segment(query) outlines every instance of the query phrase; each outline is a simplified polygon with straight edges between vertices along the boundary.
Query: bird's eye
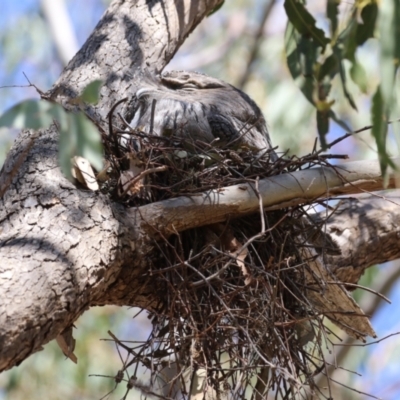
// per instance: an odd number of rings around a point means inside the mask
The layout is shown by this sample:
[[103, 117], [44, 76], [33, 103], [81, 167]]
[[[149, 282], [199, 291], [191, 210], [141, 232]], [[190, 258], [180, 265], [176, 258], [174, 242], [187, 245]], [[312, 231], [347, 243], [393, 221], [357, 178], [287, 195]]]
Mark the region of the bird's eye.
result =
[[198, 89], [198, 86], [196, 84], [192, 83], [186, 83], [181, 87], [184, 89]]

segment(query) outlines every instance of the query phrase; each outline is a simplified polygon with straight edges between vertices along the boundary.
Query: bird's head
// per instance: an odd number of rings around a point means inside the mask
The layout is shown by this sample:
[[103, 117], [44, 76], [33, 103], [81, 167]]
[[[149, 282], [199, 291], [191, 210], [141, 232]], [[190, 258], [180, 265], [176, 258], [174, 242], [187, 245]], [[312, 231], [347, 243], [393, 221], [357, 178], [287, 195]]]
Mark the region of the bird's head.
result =
[[261, 150], [272, 147], [264, 118], [260, 110], [251, 98], [243, 92], [220, 80], [195, 72], [170, 71], [157, 76], [146, 74], [143, 79], [142, 84], [136, 91], [137, 106], [130, 126], [160, 135], [167, 135], [168, 131], [184, 137], [188, 137], [208, 143], [217, 141], [223, 145], [233, 143], [237, 145], [243, 144], [249, 147]]

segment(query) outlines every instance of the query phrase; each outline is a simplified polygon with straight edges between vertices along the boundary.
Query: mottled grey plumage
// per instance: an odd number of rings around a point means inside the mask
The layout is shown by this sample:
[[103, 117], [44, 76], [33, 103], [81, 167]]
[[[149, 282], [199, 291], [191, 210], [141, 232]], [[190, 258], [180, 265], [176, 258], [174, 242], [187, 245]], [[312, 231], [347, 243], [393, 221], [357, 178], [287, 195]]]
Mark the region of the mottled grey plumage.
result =
[[[151, 128], [153, 100], [156, 100], [155, 105], [153, 124], [153, 134], [168, 136], [172, 134], [209, 143], [214, 142], [216, 146], [236, 147], [243, 144], [258, 150], [270, 149], [272, 146], [264, 118], [259, 108], [249, 96], [232, 86], [222, 81], [199, 73], [189, 72], [171, 71], [156, 77], [146, 77], [142, 86], [136, 92], [138, 103], [131, 125], [134, 128], [139, 128], [149, 133]], [[277, 156], [272, 152], [271, 156], [274, 160]]]

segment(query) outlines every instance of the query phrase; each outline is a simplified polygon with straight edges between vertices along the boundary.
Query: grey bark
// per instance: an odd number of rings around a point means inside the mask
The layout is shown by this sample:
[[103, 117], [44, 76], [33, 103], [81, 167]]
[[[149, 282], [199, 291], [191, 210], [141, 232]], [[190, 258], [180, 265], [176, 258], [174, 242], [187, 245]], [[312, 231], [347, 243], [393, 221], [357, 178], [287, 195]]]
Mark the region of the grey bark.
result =
[[[224, 209], [215, 204], [209, 204], [207, 212], [199, 213], [200, 203], [193, 218], [191, 199], [172, 200], [136, 210], [128, 210], [112, 202], [105, 196], [79, 189], [63, 177], [58, 167], [57, 132], [55, 126], [37, 135], [27, 131], [21, 133], [8, 156], [0, 177], [0, 190], [12, 179], [0, 203], [0, 299], [0, 371], [18, 364], [66, 329], [90, 306], [110, 304], [142, 307], [151, 310], [157, 300], [154, 294], [157, 290], [156, 280], [148, 272], [154, 261], [154, 240], [157, 231], [151, 227], [163, 227], [159, 207], [167, 207], [175, 200], [188, 206], [182, 219], [182, 208], [176, 222], [181, 231], [188, 227], [186, 221], [191, 221], [192, 227], [207, 224], [209, 216], [217, 216], [222, 220], [238, 212], [236, 203], [226, 204]], [[100, 104], [86, 111], [102, 126], [109, 107], [122, 97], [133, 94], [139, 84], [140, 72], [145, 67], [158, 71], [168, 62], [185, 38], [209, 11], [222, 1], [179, 0], [168, 2], [138, 0], [126, 1], [119, 0], [113, 2], [90, 38], [60, 77], [48, 96], [70, 108], [69, 98], [77, 96], [85, 85], [94, 79], [101, 78], [105, 80]], [[326, 231], [334, 236], [343, 256], [327, 260], [333, 270], [338, 266], [342, 279], [346, 278], [346, 269], [351, 268], [350, 280], [355, 281], [361, 272], [372, 263], [386, 261], [400, 256], [397, 227], [400, 213], [397, 204], [372, 199], [366, 204], [364, 200], [343, 203], [342, 212], [329, 221]], [[378, 236], [386, 250], [372, 256], [367, 250]], [[258, 202], [242, 203], [244, 214], [257, 211]], [[375, 181], [374, 190], [381, 187], [378, 175], [367, 182]], [[282, 197], [280, 207], [287, 206], [288, 197]], [[345, 192], [339, 190], [336, 194], [351, 192], [348, 185]], [[326, 189], [315, 197], [328, 195]], [[380, 211], [390, 220], [380, 219]], [[236, 188], [249, 194], [251, 190]]]
[[[86, 109], [87, 113], [99, 124], [105, 126], [105, 117], [112, 106], [121, 98], [133, 96], [137, 89], [144, 69], [154, 73], [161, 72], [187, 37], [195, 28], [213, 9], [222, 4], [224, 0], [180, 0], [170, 1], [148, 0], [114, 0], [110, 5], [95, 29], [82, 48], [70, 62], [50, 91], [46, 94], [49, 98], [62, 104], [67, 108], [73, 108], [69, 99], [77, 97], [88, 84], [97, 78], [104, 81], [98, 105]], [[131, 108], [128, 102], [119, 110], [129, 121]]]
[[[42, 345], [55, 338], [91, 305], [110, 304], [134, 304], [148, 308], [152, 306], [150, 291], [142, 274], [151, 259], [139, 256], [149, 252], [149, 246], [142, 242], [139, 232], [133, 229], [134, 221], [126, 223], [123, 207], [111, 203], [103, 196], [80, 190], [63, 177], [58, 168], [57, 141], [57, 130], [53, 127], [32, 140], [30, 132], [21, 133], [6, 161], [1, 176], [3, 189], [13, 173], [13, 179], [0, 203], [0, 299], [0, 371], [18, 364], [31, 354], [41, 349]], [[104, 126], [104, 119], [111, 106], [123, 97], [134, 95], [141, 69], [162, 70], [188, 35], [213, 8], [220, 4], [223, 0], [178, 0], [174, 1], [114, 0], [86, 43], [66, 68], [47, 96], [72, 110], [70, 99], [76, 97], [88, 83], [98, 78], [105, 80], [98, 106], [86, 110], [100, 126]]]
[[[339, 280], [356, 284], [366, 268], [388, 261], [398, 259], [400, 255], [400, 191], [395, 191], [387, 193], [367, 194], [341, 201], [335, 214], [328, 220], [326, 232], [340, 248], [341, 255], [326, 255], [326, 262], [335, 273]], [[315, 220], [322, 219], [325, 215], [318, 215]]]

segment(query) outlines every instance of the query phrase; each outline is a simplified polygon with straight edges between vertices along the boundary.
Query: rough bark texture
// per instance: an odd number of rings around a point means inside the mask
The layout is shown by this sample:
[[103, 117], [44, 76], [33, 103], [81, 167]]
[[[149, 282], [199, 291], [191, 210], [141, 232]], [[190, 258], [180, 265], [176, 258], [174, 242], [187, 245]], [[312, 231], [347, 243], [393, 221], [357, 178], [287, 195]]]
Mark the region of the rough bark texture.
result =
[[[356, 283], [367, 268], [373, 265], [400, 258], [400, 196], [399, 191], [376, 195], [370, 194], [340, 201], [337, 212], [328, 220], [326, 231], [342, 251], [340, 255], [326, 257], [326, 262], [335, 273], [339, 279], [345, 282]], [[327, 216], [321, 215], [315, 219], [320, 219]]]
[[[124, 209], [117, 204], [111, 204], [107, 197], [77, 188], [62, 175], [58, 166], [58, 145], [55, 128], [42, 133], [34, 142], [23, 165], [0, 203], [0, 219], [1, 223], [0, 240], [0, 282], [2, 303], [0, 310], [0, 337], [1, 349], [0, 368], [4, 369], [18, 363], [60, 333], [91, 305], [131, 303], [151, 308], [152, 300], [144, 293], [146, 285], [140, 280], [147, 258], [134, 253], [134, 243], [142, 251], [149, 248], [140, 244], [140, 232], [124, 216]], [[13, 162], [29, 140], [30, 132], [25, 132], [19, 136], [3, 169], [3, 176], [7, 176], [13, 168]], [[108, 288], [114, 284], [118, 287], [109, 293]]]
[[[0, 371], [16, 365], [67, 328], [90, 306], [108, 304], [140, 306], [151, 310], [156, 300], [152, 294], [155, 288], [150, 274], [145, 274], [152, 264], [154, 229], [149, 225], [168, 226], [159, 211], [170, 204], [147, 206], [139, 210], [125, 210], [122, 206], [112, 203], [104, 196], [76, 187], [62, 176], [58, 164], [56, 128], [52, 127], [37, 137], [30, 132], [22, 132], [7, 159], [0, 178], [0, 191], [11, 176], [13, 181], [0, 202], [0, 299]], [[104, 79], [101, 102], [95, 108], [87, 110], [100, 125], [112, 104], [126, 95], [131, 96], [136, 89], [141, 70], [145, 67], [160, 71], [173, 55], [185, 38], [209, 11], [219, 4], [222, 0], [128, 1], [117, 0], [113, 2], [94, 32], [82, 49], [72, 61], [48, 95], [68, 107], [68, 99], [77, 95], [87, 83], [97, 78]], [[340, 247], [343, 255], [327, 260], [332, 269], [338, 269], [341, 279], [355, 281], [365, 268], [374, 263], [400, 257], [400, 247], [397, 243], [400, 210], [397, 204], [373, 199], [368, 204], [353, 202], [330, 220], [327, 229]], [[223, 220], [238, 212], [237, 204], [226, 202], [224, 211], [215, 203], [223, 198], [220, 192], [206, 212], [199, 213], [199, 207], [207, 205], [200, 198], [171, 200], [196, 206], [197, 214], [190, 215], [190, 208], [176, 218], [176, 225], [185, 230], [188, 221], [194, 226], [204, 225], [212, 214]], [[259, 200], [245, 198], [240, 213], [248, 213], [257, 210]], [[296, 195], [281, 197], [279, 208], [311, 196]], [[380, 186], [379, 176], [368, 177], [363, 170], [364, 181], [373, 182], [374, 191]], [[337, 176], [337, 194], [352, 191]], [[334, 193], [333, 186], [328, 194], [325, 187], [315, 197]], [[249, 198], [250, 189], [234, 188], [229, 190], [245, 192]], [[368, 251], [372, 246], [384, 246], [379, 252]], [[304, 194], [310, 186], [306, 184], [300, 192]], [[321, 175], [324, 183], [329, 172]]]
[[[99, 105], [85, 109], [95, 121], [103, 125], [105, 117], [112, 106], [119, 100], [125, 97], [131, 98], [136, 91], [142, 73], [144, 69], [154, 72], [160, 72], [171, 59], [187, 37], [201, 21], [208, 14], [217, 6], [221, 4], [224, 0], [180, 0], [170, 1], [148, 0], [114, 0], [109, 7], [91, 35], [78, 53], [71, 61], [53, 87], [46, 95], [70, 109], [69, 99], [77, 97], [88, 83], [96, 79], [101, 79], [104, 83], [100, 95]], [[126, 103], [119, 111], [129, 119], [130, 103]]]
[[[42, 345], [55, 338], [91, 305], [108, 304], [136, 304], [152, 308], [152, 299], [143, 297], [146, 285], [138, 279], [149, 257], [139, 257], [151, 248], [141, 242], [140, 234], [125, 223], [124, 210], [102, 196], [77, 188], [63, 177], [59, 169], [57, 152], [58, 140], [54, 127], [33, 140], [27, 132], [21, 134], [7, 159], [1, 175], [3, 185], [18, 170], [0, 204], [0, 273], [2, 302], [0, 308], [0, 371], [12, 367], [40, 349]], [[222, 0], [179, 0], [166, 2], [139, 0], [115, 0], [111, 5], [86, 43], [66, 68], [47, 96], [69, 108], [68, 99], [76, 97], [89, 82], [99, 78], [105, 80], [100, 103], [88, 112], [100, 125], [112, 104], [123, 97], [134, 94], [140, 70], [144, 67], [161, 71], [187, 36], [197, 25]], [[22, 167], [17, 167], [22, 158]]]

